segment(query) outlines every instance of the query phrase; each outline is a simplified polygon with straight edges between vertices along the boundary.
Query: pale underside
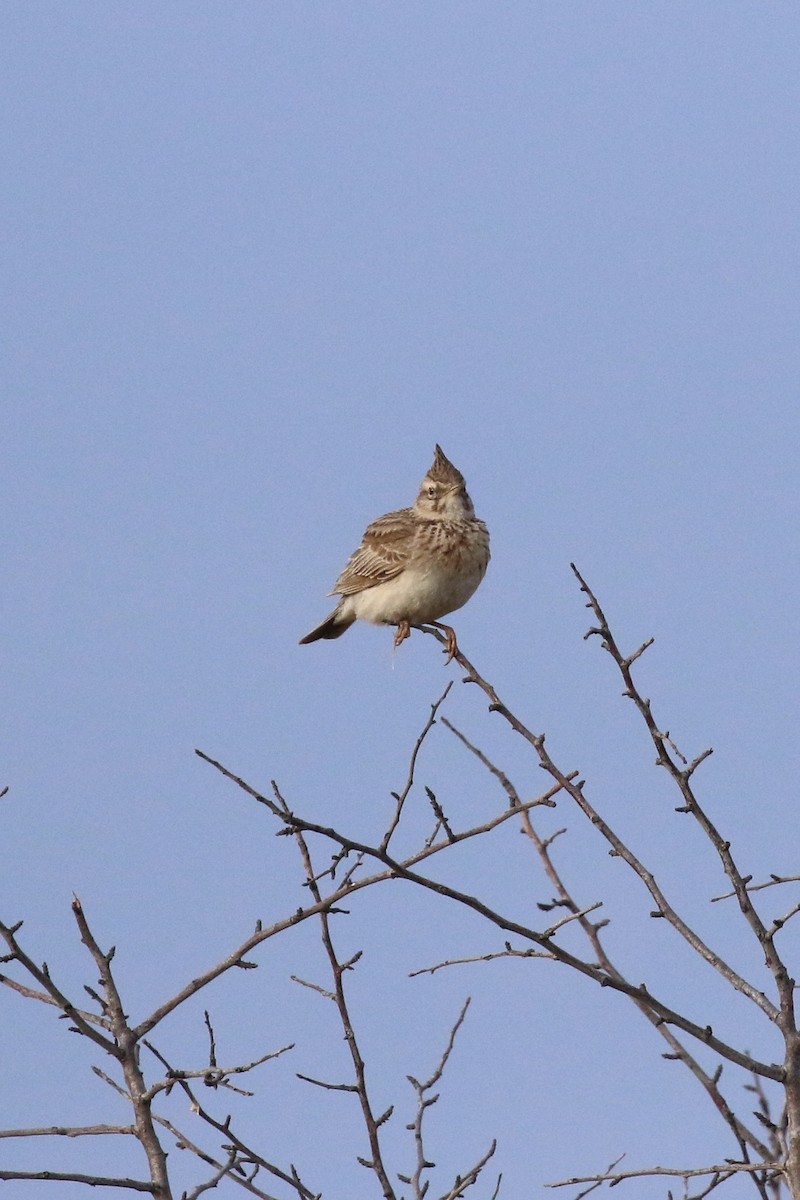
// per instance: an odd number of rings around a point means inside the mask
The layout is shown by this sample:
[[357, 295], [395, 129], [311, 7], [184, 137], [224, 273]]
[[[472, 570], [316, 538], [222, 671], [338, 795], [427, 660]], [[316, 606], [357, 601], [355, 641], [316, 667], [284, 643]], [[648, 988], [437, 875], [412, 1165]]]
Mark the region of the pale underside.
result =
[[340, 620], [360, 619], [379, 624], [422, 623], [432, 621], [463, 606], [474, 593], [485, 573], [488, 562], [488, 534], [482, 522], [471, 520], [430, 519], [419, 515], [411, 508], [387, 514], [370, 525], [337, 582], [333, 593], [343, 596], [336, 613]]

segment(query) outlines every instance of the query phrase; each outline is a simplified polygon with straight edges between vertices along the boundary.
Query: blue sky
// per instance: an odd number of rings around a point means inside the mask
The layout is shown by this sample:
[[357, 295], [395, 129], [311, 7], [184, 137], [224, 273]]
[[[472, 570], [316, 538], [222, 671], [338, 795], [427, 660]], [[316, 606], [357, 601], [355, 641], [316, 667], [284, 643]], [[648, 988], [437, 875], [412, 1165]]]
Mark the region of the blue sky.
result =
[[[600, 647], [581, 641], [588, 620], [568, 564], [579, 563], [627, 647], [656, 636], [640, 674], [660, 718], [689, 753], [715, 746], [701, 777], [703, 797], [752, 872], [795, 871], [796, 722], [798, 554], [798, 14], [793, 5], [748, 3], [304, 3], [7, 2], [2, 11], [4, 194], [2, 632], [3, 921], [24, 919], [30, 949], [75, 988], [94, 980], [68, 916], [73, 890], [117, 956], [134, 1012], [143, 1013], [250, 932], [298, 903], [298, 866], [261, 814], [192, 754], [198, 745], [261, 788], [275, 777], [297, 810], [363, 837], [378, 834], [419, 729], [449, 676], [432, 641], [415, 635], [393, 658], [390, 633], [358, 625], [337, 643], [296, 644], [328, 612], [326, 594], [368, 520], [411, 501], [437, 441], [463, 472], [493, 539], [493, 559], [483, 587], [454, 621], [466, 653], [549, 744], [563, 768], [580, 767], [597, 803], [698, 920], [754, 975], [760, 963], [733, 916], [705, 903], [721, 882], [699, 839], [684, 829]], [[543, 1181], [601, 1167], [625, 1150], [630, 1164], [708, 1162], [736, 1151], [700, 1094], [623, 1002], [544, 964], [482, 966], [409, 981], [406, 972], [439, 958], [497, 948], [492, 931], [402, 889], [362, 897], [340, 939], [367, 951], [355, 987], [364, 1035], [388, 1103], [435, 1060], [465, 994], [475, 998], [438, 1109], [438, 1161], [460, 1165], [497, 1133], [506, 1196], [538, 1195]], [[364, 1186], [355, 1112], [292, 1081], [295, 1069], [321, 1074], [340, 1044], [329, 1014], [287, 976], [323, 971], [311, 928], [264, 952], [261, 969], [206, 996], [234, 1060], [297, 1039], [294, 1061], [265, 1069], [242, 1120], [271, 1126], [331, 1198]], [[635, 973], [660, 972], [696, 1015], [729, 1010], [733, 1037], [751, 1017], [645, 919], [648, 906], [563, 801], [553, 820], [573, 829], [562, 862], [586, 900], [608, 900], [614, 948]], [[23, 1084], [0, 1096], [0, 1126], [100, 1119], [114, 1104], [61, 1024], [1, 995], [0, 1054]], [[468, 890], [500, 896], [525, 915], [549, 891], [511, 832], [451, 869]], [[422, 760], [421, 777], [463, 818], [494, 811], [502, 798], [440, 728]], [[447, 711], [513, 773], [523, 793], [540, 787], [539, 771], [460, 683]], [[164, 1034], [185, 1063], [204, 1050], [196, 1009]], [[781, 1051], [756, 1024], [743, 1040], [767, 1056]], [[73, 1145], [53, 1148], [47, 1166], [79, 1159]], [[58, 1078], [41, 1072], [44, 1045]]]

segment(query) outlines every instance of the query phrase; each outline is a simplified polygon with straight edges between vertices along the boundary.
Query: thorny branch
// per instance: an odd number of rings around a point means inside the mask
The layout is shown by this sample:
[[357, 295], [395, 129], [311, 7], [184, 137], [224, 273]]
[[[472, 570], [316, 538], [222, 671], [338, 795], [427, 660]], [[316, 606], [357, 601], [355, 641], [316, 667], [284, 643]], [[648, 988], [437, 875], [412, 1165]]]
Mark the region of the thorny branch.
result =
[[[467, 673], [466, 682], [476, 684], [488, 698], [490, 711], [499, 713], [535, 750], [542, 768], [568, 793], [591, 823], [605, 837], [615, 854], [625, 861], [642, 881], [656, 903], [657, 909], [705, 961], [725, 977], [730, 984], [754, 1002], [773, 1020], [777, 1019], [778, 1011], [765, 995], [742, 977], [715, 952], [710, 949], [679, 915], [659, 887], [655, 879], [589, 801], [585, 793], [585, 782], [576, 778], [575, 771], [569, 776], [560, 770], [545, 747], [545, 734], [534, 734], [501, 700], [494, 687], [480, 675], [474, 665], [458, 650], [454, 656]], [[628, 687], [634, 687], [630, 678], [630, 667], [626, 666]], [[425, 630], [441, 640], [438, 630]]]
[[[3, 983], [17, 991], [51, 1003], [58, 1008], [72, 1021], [74, 1030], [84, 1035], [110, 1055], [119, 1058], [121, 1053], [114, 1041], [95, 1029], [92, 1022], [69, 1000], [52, 979], [46, 963], [40, 966], [31, 959], [23, 949], [16, 937], [24, 922], [20, 921], [11, 927], [0, 922], [0, 934], [9, 948], [9, 953], [0, 960], [4, 962], [17, 961], [29, 975], [39, 983], [42, 989], [42, 993], [34, 993], [4, 976], [0, 977]], [[101, 1021], [106, 1030], [111, 1028], [110, 1021], [106, 1018]]]
[[[756, 884], [751, 883], [752, 876], [744, 876], [743, 881], [746, 887], [747, 892], [751, 893], [787, 883], [800, 882], [800, 875], [787, 875], [783, 876], [776, 874], [772, 874], [769, 880]], [[711, 902], [718, 902], [722, 900], [737, 897], [737, 891], [731, 891], [711, 898]]]
[[81, 1183], [91, 1187], [120, 1188], [157, 1195], [153, 1182], [123, 1177], [111, 1177], [77, 1172], [41, 1171], [28, 1171], [0, 1169], [0, 1181], [48, 1181]]
[[[661, 731], [653, 716], [650, 700], [642, 696], [632, 677], [631, 666], [648, 644], [627, 658], [621, 653], [598, 601], [573, 563], [572, 569], [598, 623], [585, 636], [598, 636], [604, 649], [609, 653], [619, 670], [625, 685], [624, 695], [633, 702], [643, 719], [657, 754], [656, 763], [667, 771], [683, 797], [686, 812], [693, 816], [718, 854], [725, 872], [731, 882], [742, 913], [766, 956], [767, 965], [774, 976], [780, 995], [788, 979], [788, 972], [775, 951], [772, 939], [750, 899], [745, 880], [732, 855], [729, 842], [725, 840], [699, 803], [690, 781], [696, 769], [712, 752], [710, 748], [688, 763], [676, 749], [668, 734]], [[762, 1005], [766, 1014], [776, 1021], [778, 1015], [773, 1005]], [[738, 985], [731, 977], [730, 982]]]
[[[300, 1200], [318, 1200], [317, 1195], [303, 1185], [294, 1169], [284, 1173], [235, 1138], [228, 1119], [219, 1123], [196, 1102], [185, 1080], [197, 1077], [211, 1088], [226, 1087], [249, 1096], [229, 1083], [229, 1076], [242, 1074], [286, 1051], [289, 1047], [263, 1055], [249, 1063], [222, 1068], [217, 1065], [213, 1032], [207, 1013], [206, 1024], [210, 1039], [209, 1066], [201, 1070], [169, 1070], [166, 1078], [148, 1088], [139, 1061], [140, 1042], [160, 1058], [157, 1050], [133, 1029], [125, 1013], [111, 965], [116, 951], [103, 952], [92, 932], [80, 901], [75, 897], [71, 908], [82, 940], [98, 969], [100, 990], [85, 989], [101, 1008], [101, 1015], [80, 1012], [55, 983], [47, 966], [38, 966], [22, 948], [17, 937], [20, 925], [0, 927], [10, 951], [5, 961], [16, 961], [46, 989], [41, 992], [5, 979], [15, 991], [31, 999], [42, 1000], [57, 1007], [73, 1022], [72, 1028], [104, 1048], [120, 1065], [125, 1085], [121, 1086], [97, 1066], [92, 1069], [133, 1107], [134, 1125], [56, 1126], [0, 1130], [0, 1138], [25, 1138], [60, 1136], [73, 1138], [101, 1135], [134, 1135], [144, 1150], [150, 1170], [149, 1181], [80, 1172], [38, 1171], [0, 1171], [0, 1179], [70, 1181], [97, 1187], [118, 1188], [148, 1192], [158, 1200], [171, 1200], [172, 1194], [166, 1168], [166, 1154], [156, 1131], [156, 1125], [166, 1129], [176, 1138], [177, 1146], [189, 1149], [215, 1170], [215, 1175], [190, 1194], [198, 1196], [227, 1176], [261, 1200], [276, 1200], [253, 1183], [253, 1173], [264, 1168], [288, 1184]], [[152, 1102], [160, 1092], [168, 1092], [175, 1084], [185, 1087], [200, 1116], [234, 1145], [227, 1162], [219, 1162], [152, 1110]], [[111, 1034], [111, 1039], [96, 1032], [97, 1025]]]
[[[366, 1079], [366, 1069], [348, 1006], [344, 984], [345, 974], [354, 968], [361, 957], [360, 951], [343, 961], [336, 952], [331, 930], [331, 910], [323, 908], [319, 914], [322, 940], [333, 980], [333, 990], [329, 991], [317, 984], [301, 979], [296, 981], [335, 1003], [353, 1065], [354, 1083], [333, 1083], [299, 1075], [301, 1079], [331, 1091], [355, 1093], [358, 1098], [370, 1148], [370, 1158], [359, 1157], [358, 1161], [375, 1174], [385, 1200], [396, 1200], [396, 1193], [390, 1180], [381, 1145], [380, 1129], [392, 1117], [393, 1105], [378, 1115], [371, 1100]], [[399, 1175], [400, 1181], [412, 1184], [414, 1200], [424, 1200], [430, 1181], [422, 1182], [422, 1173], [435, 1165], [428, 1160], [423, 1147], [423, 1121], [426, 1110], [439, 1099], [429, 1093], [442, 1077], [469, 1004], [468, 999], [451, 1030], [446, 1048], [430, 1079], [423, 1083], [408, 1077], [418, 1096], [417, 1116], [412, 1126], [417, 1152], [417, 1165], [413, 1177]], [[438, 710], [450, 690], [449, 684], [441, 697], [432, 707], [430, 716], [413, 749], [406, 785], [401, 793], [393, 794], [398, 806], [381, 843], [384, 853], [398, 822], [413, 781], [415, 764], [422, 744], [433, 725]], [[458, 1175], [444, 1200], [458, 1200], [477, 1179], [496, 1149], [494, 1140], [488, 1152], [462, 1175]], [[316, 903], [322, 900], [319, 885], [320, 876], [314, 868], [309, 847], [302, 831], [295, 829], [293, 833], [301, 857], [308, 887]], [[273, 785], [276, 806], [286, 818], [292, 815], [277, 786]], [[448, 835], [448, 845], [452, 837], [444, 814], [440, 810], [438, 816]]]
[[[465, 1002], [450, 1032], [447, 1044], [438, 1064], [429, 1078], [422, 1083], [409, 1074], [408, 1079], [415, 1091], [417, 1098], [415, 1120], [406, 1127], [413, 1132], [416, 1150], [416, 1165], [412, 1175], [399, 1175], [400, 1180], [412, 1187], [413, 1200], [425, 1200], [431, 1180], [423, 1180], [423, 1173], [431, 1170], [436, 1165], [429, 1159], [424, 1146], [424, 1118], [429, 1108], [439, 1100], [439, 1094], [432, 1091], [441, 1079], [454, 1046], [456, 1038], [465, 1018], [470, 1002], [469, 997]], [[446, 1195], [446, 1200], [456, 1200], [464, 1194], [465, 1190], [475, 1182], [483, 1169], [495, 1152], [497, 1143], [493, 1140], [488, 1150], [463, 1176], [459, 1174]]]
[[[738, 1118], [719, 1086], [722, 1069], [712, 1074], [706, 1071], [666, 1023], [658, 1018], [649, 1005], [633, 999], [639, 1010], [667, 1043], [670, 1049], [664, 1056], [682, 1061], [702, 1086], [737, 1140], [744, 1158], [749, 1147], [762, 1157], [769, 1158], [769, 1150], [757, 1134]], [[554, 861], [551, 850], [556, 834], [543, 838], [534, 826], [529, 813], [523, 813], [521, 830], [533, 845], [547, 877], [554, 889], [555, 897], [551, 905], [539, 905], [545, 911], [553, 907], [564, 907], [580, 927], [587, 939], [598, 962], [608, 974], [623, 975], [608, 955], [601, 939], [601, 932], [607, 921], [591, 921], [587, 919], [587, 910], [580, 909]], [[466, 748], [478, 758], [496, 778], [503, 774], [456, 726], [450, 725], [450, 729]], [[507, 943], [506, 954], [530, 954], [530, 951], [514, 951]], [[512, 786], [506, 779], [502, 784], [505, 790]]]
[[[0, 974], [0, 982], [25, 997], [53, 1006], [69, 1019], [71, 1028], [119, 1063], [125, 1087], [95, 1068], [132, 1106], [135, 1120], [132, 1126], [47, 1127], [0, 1131], [0, 1137], [81, 1136], [116, 1133], [137, 1136], [148, 1158], [149, 1181], [45, 1172], [0, 1172], [0, 1179], [60, 1179], [148, 1192], [160, 1200], [171, 1200], [165, 1155], [155, 1128], [160, 1127], [213, 1171], [187, 1195], [193, 1200], [226, 1180], [265, 1200], [275, 1200], [255, 1182], [259, 1171], [290, 1188], [299, 1200], [319, 1200], [294, 1170], [279, 1168], [232, 1133], [230, 1116], [221, 1122], [200, 1104], [190, 1081], [200, 1079], [209, 1086], [233, 1088], [228, 1077], [251, 1070], [289, 1047], [236, 1067], [219, 1068], [213, 1029], [206, 1013], [210, 1064], [201, 1070], [176, 1070], [146, 1038], [158, 1024], [232, 968], [252, 970], [251, 951], [303, 921], [318, 917], [333, 979], [332, 991], [298, 979], [335, 1003], [351, 1057], [354, 1082], [341, 1084], [309, 1080], [327, 1089], [351, 1092], [359, 1098], [371, 1155], [359, 1161], [373, 1173], [385, 1200], [397, 1200], [382, 1153], [380, 1130], [393, 1111], [376, 1112], [367, 1089], [366, 1070], [347, 1005], [343, 978], [360, 958], [339, 959], [331, 935], [331, 917], [346, 899], [379, 883], [400, 879], [480, 915], [506, 936], [503, 949], [424, 967], [430, 973], [457, 962], [488, 961], [498, 957], [547, 958], [628, 997], [667, 1042], [666, 1058], [682, 1061], [704, 1089], [736, 1141], [740, 1156], [712, 1166], [684, 1169], [661, 1167], [619, 1172], [614, 1164], [605, 1173], [561, 1181], [554, 1188], [571, 1184], [614, 1185], [630, 1178], [660, 1175], [707, 1180], [703, 1196], [734, 1176], [749, 1176], [763, 1200], [777, 1200], [782, 1178], [800, 1199], [800, 1040], [794, 1012], [794, 982], [774, 943], [777, 934], [800, 909], [798, 904], [768, 925], [757, 912], [752, 893], [798, 877], [772, 875], [767, 883], [753, 884], [734, 859], [731, 848], [697, 799], [692, 779], [710, 749], [689, 762], [653, 715], [650, 701], [639, 691], [631, 670], [653, 642], [649, 639], [627, 656], [621, 652], [596, 597], [573, 564], [573, 569], [595, 623], [585, 637], [598, 637], [623, 679], [625, 696], [634, 703], [656, 752], [656, 764], [666, 771], [682, 799], [677, 811], [691, 816], [717, 854], [744, 919], [761, 950], [777, 995], [777, 1004], [702, 940], [668, 899], [650, 871], [597, 810], [576, 770], [562, 771], [545, 747], [545, 736], [531, 731], [459, 649], [455, 655], [465, 679], [484, 693], [489, 705], [531, 748], [553, 784], [539, 797], [524, 802], [510, 778], [441, 713], [452, 683], [434, 703], [412, 750], [407, 776], [381, 838], [364, 842], [294, 814], [274, 782], [272, 796], [265, 796], [201, 750], [196, 753], [271, 813], [299, 846], [311, 902], [267, 926], [261, 924], [228, 955], [193, 979], [134, 1026], [127, 1018], [112, 970], [113, 950], [102, 952], [76, 899], [72, 908], [81, 936], [99, 972], [99, 992], [86, 988], [100, 1013], [79, 1009], [55, 983], [46, 964], [39, 965], [25, 953], [17, 937], [21, 924], [0, 926], [8, 952], [0, 961], [17, 963], [37, 986], [33, 987]], [[781, 1064], [761, 1061], [658, 996], [644, 984], [634, 984], [611, 960], [602, 943], [606, 917], [595, 918], [601, 902], [579, 903], [555, 863], [552, 848], [564, 829], [543, 837], [533, 823], [535, 807], [553, 807], [559, 795], [566, 794], [645, 887], [660, 916], [676, 930], [695, 953], [753, 1005], [782, 1035], [785, 1055]], [[541, 930], [506, 916], [469, 893], [439, 881], [424, 870], [455, 845], [489, 835], [511, 819], [520, 823], [553, 889], [553, 900], [538, 907], [559, 914]], [[416, 851], [401, 858], [390, 853], [390, 842], [406, 812], [416, 780], [419, 755], [437, 721], [446, 726], [495, 778], [505, 794], [506, 806], [489, 820], [464, 830], [456, 829], [431, 791], [425, 788], [436, 821], [433, 833]], [[739, 1117], [721, 1089], [722, 1064], [711, 1073], [702, 1067], [678, 1034], [694, 1040], [753, 1074], [758, 1133]], [[417, 1159], [414, 1174], [399, 1178], [412, 1187], [414, 1200], [423, 1200], [430, 1184], [422, 1175], [432, 1167], [423, 1146], [422, 1125], [467, 1007], [454, 1024], [445, 1053], [430, 1079], [422, 1083], [408, 1076], [417, 1094], [417, 1114], [413, 1125]], [[181, 1088], [198, 1117], [223, 1139], [224, 1158], [207, 1153], [151, 1107], [155, 1097]], [[496, 1147], [489, 1150], [440, 1200], [458, 1200], [477, 1179]], [[140, 1045], [147, 1046], [166, 1070], [165, 1078], [146, 1087], [139, 1059]], [[773, 1122], [762, 1083], [766, 1078], [783, 1085], [787, 1105], [781, 1117]], [[318, 873], [312, 867], [310, 837], [334, 847], [330, 865]], [[589, 950], [586, 958], [566, 948], [559, 939], [565, 927], [580, 928]], [[352, 855], [351, 865], [337, 883], [338, 866]], [[424, 631], [444, 643], [440, 630], [426, 627]]]
[[[776, 1078], [787, 1083], [788, 1127], [800, 1130], [800, 1098], [796, 1094], [800, 1054], [793, 1003], [794, 983], [774, 946], [774, 936], [798, 910], [796, 906], [767, 929], [748, 896], [750, 877], [741, 874], [729, 846], [698, 802], [690, 778], [711, 751], [706, 751], [690, 762], [681, 754], [668, 734], [661, 731], [653, 717], [650, 702], [641, 695], [632, 677], [631, 668], [652, 643], [651, 638], [627, 658], [620, 652], [601, 607], [574, 564], [573, 570], [598, 624], [586, 636], [598, 635], [620, 671], [625, 684], [625, 695], [632, 700], [643, 718], [657, 752], [657, 764], [666, 769], [678, 787], [684, 804], [678, 811], [691, 812], [717, 852], [747, 922], [757, 938], [778, 991], [779, 1007], [771, 1003], [763, 993], [741, 977], [715, 952], [705, 945], [666, 901], [652, 876], [606, 824], [585, 796], [583, 782], [570, 783], [564, 788], [619, 855], [640, 877], [658, 905], [658, 910], [684, 937], [692, 947], [733, 986], [748, 996], [783, 1033], [786, 1047], [785, 1065]], [[710, 1077], [661, 1021], [646, 998], [630, 996], [666, 1038], [676, 1040], [671, 1057], [681, 1058], [698, 1078], [735, 1135], [746, 1158], [747, 1145], [767, 1157], [767, 1147], [734, 1114], [717, 1087], [721, 1070]], [[455, 657], [467, 673], [465, 681], [478, 685], [490, 701], [490, 710], [499, 712], [535, 749], [542, 767], [557, 780], [561, 775], [544, 747], [544, 735], [535, 735], [504, 705], [493, 688], [460, 652]], [[800, 1137], [794, 1136], [794, 1154], [790, 1150], [787, 1175], [794, 1194], [800, 1194]], [[599, 962], [614, 971], [600, 948], [597, 927], [586, 921], [584, 931], [595, 946]], [[523, 823], [544, 860], [548, 857], [543, 840], [534, 832], [528, 814]], [[495, 774], [508, 793], [510, 787], [504, 775], [454, 730]], [[561, 889], [561, 902], [576, 907], [570, 897]], [[545, 861], [546, 870], [555, 883], [551, 866]], [[429, 633], [441, 641], [438, 630], [430, 629]], [[764, 1182], [756, 1180], [760, 1192], [764, 1190]], [[772, 876], [772, 882], [778, 882], [782, 877]]]
[[[380, 1127], [391, 1117], [392, 1107], [381, 1114], [376, 1113], [367, 1085], [366, 1069], [350, 1014], [344, 987], [344, 974], [353, 968], [360, 955], [343, 962], [339, 958], [333, 943], [328, 910], [322, 909], [319, 915], [322, 940], [333, 979], [333, 1001], [336, 1006], [353, 1067], [354, 1084], [337, 1085], [337, 1090], [354, 1091], [358, 1098], [370, 1148], [369, 1159], [359, 1158], [359, 1162], [373, 1172], [381, 1188], [385, 1200], [397, 1200], [384, 1159], [380, 1139]], [[295, 831], [295, 840], [299, 850], [310, 891], [317, 903], [322, 900], [307, 843], [300, 831]], [[413, 763], [420, 743], [418, 742], [413, 755], [410, 776], [413, 776]], [[431, 723], [436, 710], [434, 706]]]
[[[333, 828], [309, 821], [292, 812], [273, 781], [273, 789], [280, 802], [261, 796], [217, 762], [211, 762], [215, 767], [253, 794], [284, 822], [288, 832], [314, 833], [353, 853], [384, 863], [385, 871], [353, 883], [352, 891], [387, 879], [404, 879], [474, 911], [504, 931], [518, 936], [552, 952], [554, 958], [605, 987], [610, 987], [646, 1004], [657, 1017], [681, 1029], [731, 1061], [766, 1078], [782, 1080], [782, 1067], [760, 1061], [716, 1036], [710, 1024], [701, 1025], [691, 1020], [653, 994], [645, 984], [634, 985], [613, 973], [606, 971], [596, 963], [584, 960], [562, 947], [553, 938], [496, 911], [476, 897], [445, 884], [413, 869], [420, 862], [445, 848], [477, 834], [475, 828], [416, 853], [403, 860], [396, 860], [376, 846], [347, 837]], [[481, 832], [487, 832], [512, 816], [517, 818], [520, 810], [513, 808], [480, 827]], [[332, 900], [329, 896], [328, 901], [305, 910], [305, 914], [330, 908]], [[569, 788], [568, 778], [563, 775], [556, 787]], [[522, 811], [541, 803], [540, 799], [522, 807]]]
[[92, 1126], [57, 1126], [11, 1129], [0, 1130], [0, 1138], [24, 1138], [61, 1136], [71, 1138], [87, 1136], [120, 1135], [135, 1135], [136, 1131], [133, 1125], [113, 1125], [99, 1124]]
[[[221, 1122], [202, 1105], [187, 1078], [173, 1068], [161, 1051], [147, 1041], [147, 1047], [187, 1096], [192, 1111], [226, 1140], [223, 1148], [235, 1154], [234, 1166], [228, 1170], [231, 1181], [268, 1200], [274, 1199], [253, 1185], [253, 1180], [258, 1171], [263, 1170], [275, 1179], [291, 1187], [300, 1200], [319, 1200], [319, 1195], [311, 1191], [301, 1180], [293, 1165], [287, 1171], [268, 1160], [245, 1142], [232, 1130], [230, 1116]], [[184, 1136], [174, 1131], [180, 1142], [209, 1164], [216, 1167], [221, 1165], [189, 1142]], [[247, 1177], [238, 1174], [245, 1167], [253, 1168], [251, 1175]], [[172, 1126], [161, 1117], [158, 1122], [172, 1130]]]
[[431, 706], [430, 714], [427, 721], [418, 737], [411, 754], [408, 773], [404, 787], [400, 793], [393, 793], [397, 806], [385, 833], [381, 845], [384, 850], [388, 849], [390, 840], [400, 821], [404, 805], [413, 786], [417, 759], [422, 746], [426, 738], [436, 721], [437, 713], [451, 691], [453, 684], [452, 679], [447, 685], [439, 698]]
[[151, 1112], [151, 1103], [140, 1067], [137, 1038], [132, 1034], [111, 967], [115, 951], [102, 952], [92, 933], [79, 900], [75, 896], [72, 907], [82, 941], [89, 951], [98, 967], [103, 994], [103, 1012], [108, 1020], [118, 1049], [117, 1054], [133, 1109], [137, 1137], [146, 1155], [153, 1185], [153, 1195], [159, 1200], [170, 1200], [171, 1194], [167, 1170], [166, 1155], [157, 1135]]
[[[388, 855], [388, 840], [372, 846], [293, 814], [274, 784], [275, 801], [269, 801], [236, 779], [287, 825], [287, 832], [319, 835], [339, 846], [338, 854], [351, 853], [383, 863], [395, 878], [404, 879], [472, 909], [503, 930], [535, 945], [540, 955], [550, 957], [630, 997], [669, 1043], [668, 1057], [682, 1060], [699, 1080], [737, 1140], [746, 1165], [750, 1149], [769, 1160], [771, 1150], [735, 1113], [719, 1088], [721, 1069], [708, 1074], [676, 1035], [682, 1032], [717, 1051], [721, 1056], [761, 1077], [784, 1083], [788, 1067], [757, 1061], [747, 1052], [717, 1038], [709, 1024], [696, 1023], [652, 993], [646, 985], [632, 985], [606, 956], [599, 936], [605, 921], [592, 920], [591, 910], [573, 900], [554, 866], [550, 850], [555, 834], [543, 839], [533, 827], [529, 806], [523, 805], [511, 781], [444, 718], [440, 718], [490, 768], [507, 795], [510, 811], [521, 817], [523, 830], [532, 841], [556, 890], [556, 903], [565, 907], [570, 920], [579, 922], [592, 948], [593, 960], [583, 960], [565, 950], [554, 937], [560, 925], [543, 931], [523, 926], [490, 909], [478, 899], [418, 872], [422, 856], [399, 861]], [[477, 685], [488, 698], [490, 711], [498, 712], [534, 749], [541, 765], [606, 839], [614, 852], [634, 871], [655, 901], [657, 913], [673, 925], [690, 947], [735, 988], [750, 999], [772, 1023], [793, 1029], [793, 1014], [787, 1012], [785, 981], [789, 978], [774, 949], [773, 936], [794, 911], [768, 929], [758, 916], [747, 895], [746, 884], [724, 840], [697, 801], [690, 780], [708, 752], [689, 762], [681, 755], [668, 733], [659, 730], [647, 701], [639, 694], [630, 671], [651, 642], [626, 657], [619, 651], [596, 599], [576, 570], [577, 577], [598, 622], [591, 632], [599, 635], [621, 672], [629, 695], [641, 713], [658, 752], [657, 764], [666, 767], [680, 791], [683, 811], [690, 811], [712, 842], [730, 878], [748, 924], [756, 932], [777, 983], [780, 1001], [778, 1006], [703, 941], [668, 900], [652, 874], [608, 824], [587, 797], [584, 783], [575, 772], [562, 772], [546, 749], [544, 735], [533, 733], [506, 705], [460, 650], [455, 657], [466, 673], [465, 681]], [[434, 843], [436, 853], [465, 835], [448, 831], [447, 843]], [[507, 942], [505, 953], [524, 953]], [[442, 642], [438, 629], [425, 629]], [[432, 711], [432, 716], [444, 700], [442, 696]], [[217, 768], [234, 778], [220, 763]]]
[[684, 1168], [654, 1167], [618, 1172], [613, 1171], [597, 1175], [577, 1176], [544, 1185], [550, 1188], [557, 1188], [587, 1183], [608, 1183], [613, 1185], [629, 1179], [658, 1176], [675, 1177], [683, 1179], [714, 1176], [722, 1180], [737, 1174], [763, 1175], [769, 1178], [776, 1175], [777, 1171], [774, 1163], [740, 1163], [726, 1161], [725, 1163], [699, 1168]]

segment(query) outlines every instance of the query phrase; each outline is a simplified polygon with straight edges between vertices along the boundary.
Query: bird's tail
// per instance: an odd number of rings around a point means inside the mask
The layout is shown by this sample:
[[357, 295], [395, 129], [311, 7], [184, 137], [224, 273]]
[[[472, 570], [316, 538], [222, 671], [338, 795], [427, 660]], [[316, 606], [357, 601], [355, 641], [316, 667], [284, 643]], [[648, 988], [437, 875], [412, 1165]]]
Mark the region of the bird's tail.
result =
[[334, 639], [339, 637], [354, 623], [355, 617], [343, 614], [344, 601], [343, 600], [323, 622], [300, 640], [299, 644], [307, 644], [320, 639]]

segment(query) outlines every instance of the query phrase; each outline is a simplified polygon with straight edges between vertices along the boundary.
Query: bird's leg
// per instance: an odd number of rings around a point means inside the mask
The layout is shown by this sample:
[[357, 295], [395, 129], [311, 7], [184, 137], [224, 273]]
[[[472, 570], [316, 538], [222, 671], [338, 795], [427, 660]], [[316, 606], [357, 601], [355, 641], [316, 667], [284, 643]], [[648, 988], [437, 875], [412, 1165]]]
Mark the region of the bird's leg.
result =
[[444, 632], [446, 636], [446, 647], [445, 652], [447, 655], [446, 664], [452, 661], [458, 650], [456, 635], [453, 628], [437, 621], [431, 621], [430, 624]]
[[406, 639], [410, 637], [411, 629], [409, 622], [404, 620], [398, 623], [394, 637], [393, 644], [395, 649]]

